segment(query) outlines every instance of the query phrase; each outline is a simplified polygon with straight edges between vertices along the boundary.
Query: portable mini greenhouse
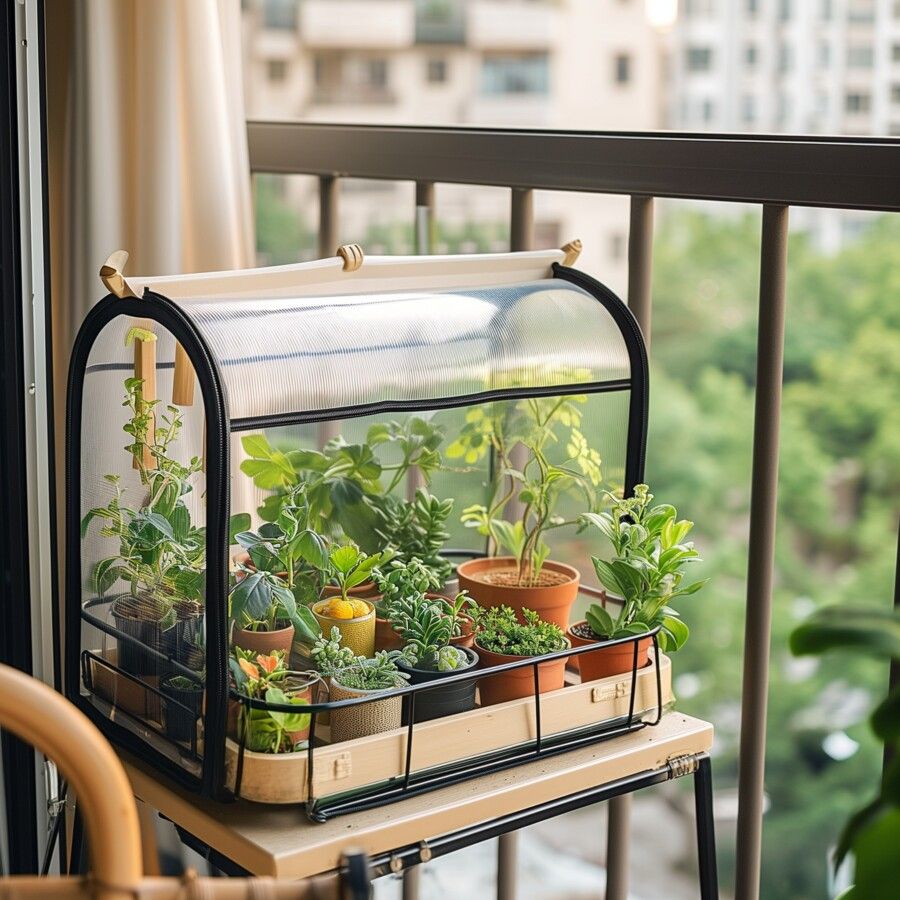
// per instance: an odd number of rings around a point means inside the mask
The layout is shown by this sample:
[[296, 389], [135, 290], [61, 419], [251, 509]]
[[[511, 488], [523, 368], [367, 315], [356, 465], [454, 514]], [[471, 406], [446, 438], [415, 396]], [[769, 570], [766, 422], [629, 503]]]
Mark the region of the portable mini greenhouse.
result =
[[[113, 266], [104, 271], [112, 293], [92, 308], [78, 335], [71, 363], [68, 401], [66, 682], [68, 695], [116, 742], [210, 796], [229, 795], [226, 750], [229, 732], [229, 591], [235, 580], [232, 524], [272, 516], [270, 500], [303, 475], [305, 461], [325, 447], [343, 455], [337, 473], [323, 490], [324, 528], [366, 545], [371, 508], [366, 493], [392, 490], [401, 497], [425, 480], [436, 497], [455, 497], [450, 556], [484, 554], [484, 536], [459, 524], [460, 512], [483, 500], [499, 467], [481, 426], [501, 405], [548, 404], [566, 422], [563, 439], [549, 441], [546, 453], [559, 464], [590, 473], [594, 488], [626, 493], [643, 478], [648, 395], [646, 354], [639, 328], [626, 306], [604, 285], [562, 263], [565, 254], [556, 250], [498, 255], [362, 259], [358, 252], [306, 264], [232, 272], [126, 280]], [[419, 428], [439, 436], [444, 463], [410, 467], [400, 483], [389, 477]], [[562, 518], [577, 519], [577, 501], [562, 499]], [[555, 557], [570, 552], [551, 536]]]

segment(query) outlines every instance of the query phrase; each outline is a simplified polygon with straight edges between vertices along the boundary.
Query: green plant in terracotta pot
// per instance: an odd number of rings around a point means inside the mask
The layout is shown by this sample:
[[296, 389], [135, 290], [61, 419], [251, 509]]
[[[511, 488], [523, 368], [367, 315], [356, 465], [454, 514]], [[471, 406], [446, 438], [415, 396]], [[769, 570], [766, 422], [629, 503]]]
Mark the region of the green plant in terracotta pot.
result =
[[236, 648], [229, 661], [232, 678], [236, 691], [243, 696], [276, 705], [298, 707], [296, 712], [263, 708], [252, 708], [238, 701], [236, 712], [232, 714], [232, 729], [237, 739], [244, 741], [248, 750], [264, 753], [290, 753], [300, 748], [308, 738], [310, 717], [302, 708], [311, 702], [313, 685], [317, 677], [309, 673], [289, 671], [285, 663], [285, 655], [281, 650], [265, 655]]
[[[685, 567], [702, 560], [692, 542], [685, 540], [694, 526], [689, 520], [678, 520], [675, 508], [667, 504], [653, 505], [653, 497], [647, 485], [636, 485], [632, 498], [614, 498], [609, 512], [585, 515], [585, 521], [597, 527], [610, 541], [615, 555], [609, 560], [592, 557], [596, 573], [604, 589], [620, 601], [619, 611], [614, 615], [602, 603], [591, 604], [585, 620], [571, 625], [568, 635], [574, 647], [599, 642], [598, 650], [577, 656], [583, 681], [630, 672], [634, 664], [635, 643], [631, 641], [603, 648], [604, 642], [645, 634], [658, 627], [658, 643], [665, 652], [677, 651], [689, 637], [689, 630], [672, 604], [681, 597], [694, 594], [706, 584], [706, 580], [684, 584]], [[637, 664], [639, 668], [649, 664], [651, 637], [637, 641]]]
[[[584, 527], [578, 518], [567, 519], [556, 512], [562, 496], [574, 493], [588, 511], [595, 508], [601, 477], [599, 452], [589, 446], [580, 428], [582, 395], [497, 402], [469, 410], [465, 426], [447, 451], [448, 458], [462, 457], [466, 463], [475, 463], [491, 450], [497, 460], [489, 504], [468, 506], [462, 513], [462, 522], [488, 538], [490, 556], [466, 561], [458, 566], [459, 584], [482, 606], [508, 606], [520, 613], [525, 608], [534, 609], [543, 618], [565, 628], [568, 624], [569, 611], [577, 595], [580, 576], [575, 568], [549, 559], [548, 534], [565, 526]], [[515, 499], [520, 509], [510, 521], [510, 505]], [[553, 448], [562, 448], [565, 458], [558, 460]], [[516, 460], [524, 454], [524, 461], [519, 465]]]
[[[511, 607], [501, 606], [479, 610], [476, 616], [476, 630], [475, 648], [479, 655], [482, 668], [488, 668], [526, 659], [542, 656], [567, 649], [569, 642], [563, 630], [555, 623], [542, 620], [535, 611], [526, 609], [522, 611], [523, 622]], [[485, 706], [534, 695], [534, 673], [530, 665], [479, 680], [481, 705]], [[539, 693], [557, 690], [564, 686], [566, 656], [538, 664]]]
[[406, 684], [407, 675], [398, 669], [396, 662], [399, 652], [378, 651], [373, 658], [358, 658], [354, 664], [334, 672], [329, 679], [329, 700], [336, 701], [362, 697], [377, 698], [381, 695], [389, 695], [382, 698], [348, 707], [332, 709], [330, 713], [331, 741], [335, 743], [354, 739], [399, 727], [402, 721], [403, 697], [398, 695], [390, 696], [392, 692]]
[[[420, 595], [412, 599], [398, 600], [391, 612], [391, 620], [403, 644], [402, 655], [396, 661], [397, 666], [409, 675], [411, 684], [431, 683], [475, 667], [480, 657], [473, 650], [453, 644], [454, 628], [458, 628], [457, 619], [444, 608], [441, 601]], [[434, 688], [416, 695], [414, 721], [424, 721], [469, 710], [474, 707], [476, 685], [474, 681]], [[407, 698], [404, 719], [408, 720], [411, 699]]]
[[402, 601], [411, 601], [439, 590], [443, 583], [435, 572], [418, 558], [414, 557], [408, 560], [395, 558], [375, 572], [375, 580], [380, 596], [375, 600], [376, 620], [375, 645], [378, 650], [398, 649], [402, 647], [402, 640], [394, 628], [393, 613], [398, 603]]

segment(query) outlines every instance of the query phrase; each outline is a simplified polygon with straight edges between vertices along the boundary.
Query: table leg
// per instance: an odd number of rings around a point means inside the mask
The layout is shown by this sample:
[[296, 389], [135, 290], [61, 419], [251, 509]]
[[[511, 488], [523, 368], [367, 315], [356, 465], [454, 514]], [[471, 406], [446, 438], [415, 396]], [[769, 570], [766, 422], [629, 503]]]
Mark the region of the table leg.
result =
[[518, 845], [518, 832], [512, 831], [500, 835], [498, 841], [497, 900], [515, 900], [516, 892]]
[[710, 757], [704, 755], [699, 761], [694, 777], [695, 800], [700, 888], [702, 900], [718, 900], [718, 887], [712, 785]]
[[420, 868], [417, 864], [403, 870], [402, 881], [402, 900], [418, 900], [419, 896]]

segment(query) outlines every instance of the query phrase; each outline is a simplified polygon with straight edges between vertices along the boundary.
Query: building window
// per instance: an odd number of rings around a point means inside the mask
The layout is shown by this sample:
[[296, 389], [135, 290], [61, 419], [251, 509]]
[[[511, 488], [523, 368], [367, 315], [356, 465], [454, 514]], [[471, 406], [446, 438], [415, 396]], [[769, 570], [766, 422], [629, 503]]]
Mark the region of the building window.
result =
[[750, 17], [754, 17], [758, 14], [759, 10], [760, 0], [746, 0], [745, 5], [746, 14]]
[[845, 108], [848, 113], [865, 113], [869, 111], [871, 106], [871, 98], [868, 93], [860, 92], [852, 92], [845, 95]]
[[891, 99], [892, 103], [896, 104], [900, 104], [900, 84], [893, 84], [891, 90]]
[[620, 232], [614, 232], [610, 234], [609, 243], [609, 251], [611, 259], [617, 261], [621, 260], [625, 257], [626, 243], [625, 236]]
[[833, 14], [833, 4], [832, 0], [822, 0], [821, 5], [821, 17], [823, 21], [831, 21]]
[[789, 21], [792, 17], [792, 4], [791, 0], [780, 0], [779, 7], [779, 19], [783, 22]]
[[756, 66], [758, 59], [758, 55], [757, 46], [752, 43], [748, 43], [745, 47], [745, 63], [750, 69]]
[[712, 62], [712, 51], [710, 47], [698, 46], [691, 46], [687, 48], [686, 57], [687, 69], [694, 72], [703, 71], [707, 71], [711, 68]]
[[704, 123], [709, 123], [713, 120], [715, 107], [712, 99], [707, 98], [703, 100], [701, 107], [701, 113]]
[[448, 68], [446, 59], [438, 57], [428, 59], [426, 69], [426, 79], [428, 83], [435, 84], [446, 83], [448, 75]]
[[861, 45], [851, 45], [848, 49], [847, 61], [850, 68], [872, 68], [874, 61], [874, 50], [871, 44], [865, 44]]
[[752, 123], [756, 118], [756, 101], [754, 95], [743, 95], [741, 103], [741, 110], [742, 120], [746, 123]]
[[386, 88], [388, 81], [388, 63], [386, 59], [380, 58], [372, 58], [366, 60], [361, 70], [361, 81], [363, 85], [370, 86], [376, 88]]
[[826, 67], [830, 65], [831, 57], [831, 48], [829, 43], [822, 41], [819, 46], [819, 62], [821, 66]]
[[900, 62], [900, 44], [894, 44], [892, 47], [892, 58], [893, 62]]
[[793, 66], [793, 54], [791, 45], [783, 43], [779, 45], [778, 64], [778, 68], [779, 72], [784, 73], [789, 72]]
[[262, 11], [263, 27], [271, 29], [297, 30], [297, 0], [264, 0]]
[[268, 59], [266, 65], [268, 81], [275, 83], [285, 81], [287, 77], [288, 65], [286, 60], [280, 59]]
[[631, 79], [631, 58], [629, 54], [625, 53], [617, 53], [614, 58], [614, 80], [616, 84], [627, 84]]
[[481, 74], [481, 93], [488, 96], [528, 94], [532, 95], [547, 94], [549, 90], [549, 67], [547, 54], [543, 53], [517, 55], [486, 55], [482, 61]]
[[695, 18], [708, 17], [714, 15], [714, 0], [684, 0], [684, 10], [686, 18]]
[[848, 18], [851, 23], [856, 23], [869, 24], [875, 21], [875, 12], [873, 0], [850, 0], [848, 12]]

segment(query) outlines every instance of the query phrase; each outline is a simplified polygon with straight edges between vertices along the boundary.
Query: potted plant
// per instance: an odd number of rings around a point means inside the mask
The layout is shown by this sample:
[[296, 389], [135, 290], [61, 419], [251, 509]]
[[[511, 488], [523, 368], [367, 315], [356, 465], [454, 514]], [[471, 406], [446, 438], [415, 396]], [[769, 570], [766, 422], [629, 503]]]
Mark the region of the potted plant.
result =
[[[480, 659], [475, 651], [451, 644], [456, 620], [435, 601], [421, 595], [411, 600], [398, 602], [392, 614], [392, 621], [403, 643], [402, 656], [398, 657], [396, 664], [400, 670], [407, 673], [412, 684], [429, 683], [474, 668]], [[440, 687], [418, 693], [415, 700], [415, 722], [425, 721], [469, 710], [474, 707], [476, 682], [472, 681]], [[410, 698], [406, 698], [404, 720], [408, 720]]]
[[268, 655], [258, 654], [254, 658], [252, 652], [236, 649], [230, 660], [232, 676], [237, 691], [247, 697], [263, 700], [267, 703], [299, 707], [296, 713], [278, 710], [252, 708], [236, 701], [237, 711], [230, 716], [230, 730], [250, 751], [268, 753], [292, 753], [308, 739], [310, 716], [301, 709], [311, 702], [313, 685], [317, 677], [308, 673], [290, 672], [285, 665], [285, 656], [279, 651]]
[[318, 596], [330, 564], [326, 542], [310, 525], [310, 510], [305, 487], [300, 484], [288, 493], [275, 522], [265, 523], [256, 531], [245, 531], [235, 534], [235, 542], [244, 548], [243, 554], [236, 558], [237, 566], [229, 599], [232, 622], [232, 642], [235, 646], [264, 653], [279, 649], [289, 655], [295, 637], [310, 645], [319, 634], [318, 624], [307, 606]]
[[447, 522], [452, 512], [454, 500], [450, 499], [440, 500], [419, 487], [412, 500], [405, 500], [390, 494], [385, 495], [374, 502], [378, 518], [376, 529], [385, 547], [393, 548], [395, 562], [407, 565], [414, 559], [429, 572], [429, 590], [443, 592], [452, 574], [452, 564], [441, 554], [449, 537]]
[[99, 598], [106, 598], [117, 584], [124, 583], [128, 590], [113, 596], [111, 611], [117, 630], [135, 640], [119, 640], [116, 665], [127, 673], [142, 676], [164, 674], [167, 668], [139, 645], [176, 659], [183, 642], [179, 637], [199, 619], [205, 594], [205, 531], [193, 525], [185, 499], [192, 489], [192, 481], [203, 465], [197, 456], [185, 465], [172, 457], [171, 450], [182, 429], [182, 417], [177, 407], [169, 406], [164, 414], [158, 415], [158, 401], [144, 401], [142, 393], [143, 379], [127, 378], [123, 405], [132, 413], [124, 428], [131, 441], [125, 448], [134, 459], [145, 499], [139, 507], [128, 506], [120, 475], [104, 475], [113, 492], [107, 506], [91, 508], [81, 522], [81, 535], [84, 539], [93, 520], [101, 521], [100, 536], [118, 540], [118, 552], [97, 562], [91, 577]]
[[437, 575], [416, 556], [407, 561], [393, 557], [385, 569], [376, 571], [375, 579], [379, 592], [379, 597], [374, 602], [376, 614], [375, 627], [375, 647], [379, 650], [398, 649], [402, 647], [402, 639], [395, 629], [392, 612], [399, 601], [423, 597], [428, 593], [436, 590], [444, 584]]
[[[562, 629], [557, 624], [542, 620], [534, 610], [522, 610], [523, 623], [511, 607], [501, 606], [479, 610], [476, 616], [477, 628], [475, 644], [482, 668], [489, 668], [520, 660], [547, 655], [568, 648], [569, 643]], [[534, 667], [526, 666], [481, 679], [479, 685], [481, 706], [485, 706], [534, 695]], [[566, 656], [538, 664], [538, 684], [540, 693], [561, 689], [564, 684]]]
[[175, 675], [162, 680], [161, 691], [167, 700], [164, 704], [164, 732], [170, 739], [189, 743], [196, 734], [197, 719], [201, 713], [203, 697], [205, 689], [203, 683], [183, 675]]
[[[593, 510], [601, 478], [600, 458], [579, 429], [583, 397], [559, 397], [495, 403], [471, 409], [461, 433], [447, 451], [447, 457], [461, 457], [472, 464], [492, 450], [497, 461], [489, 505], [473, 505], [463, 510], [462, 521], [488, 538], [490, 556], [463, 562], [458, 568], [459, 583], [482, 607], [507, 606], [520, 613], [525, 607], [536, 611], [541, 618], [566, 629], [570, 610], [578, 592], [580, 574], [573, 567], [548, 559], [550, 550], [546, 537], [552, 530], [571, 525], [582, 527], [577, 519], [566, 519], [555, 512], [559, 499], [566, 493], [576, 493], [589, 511]], [[551, 448], [560, 446], [566, 451], [564, 460], [553, 462]], [[525, 462], [517, 466], [513, 450], [518, 446], [525, 449]], [[515, 500], [522, 509], [511, 516], [510, 503]]]
[[397, 652], [378, 651], [372, 659], [358, 658], [354, 664], [334, 672], [330, 678], [329, 691], [330, 700], [335, 701], [361, 697], [376, 697], [383, 694], [389, 694], [384, 698], [343, 708], [332, 709], [330, 715], [331, 741], [335, 743], [354, 739], [399, 727], [402, 721], [403, 696], [390, 696], [391, 692], [405, 685], [407, 674], [398, 670], [396, 663]]
[[329, 558], [331, 580], [338, 591], [334, 596], [320, 600], [313, 605], [312, 609], [321, 629], [325, 630], [337, 625], [340, 629], [344, 645], [348, 647], [358, 656], [372, 657], [375, 647], [375, 607], [372, 602], [351, 596], [353, 588], [372, 580], [375, 570], [390, 559], [390, 554], [386, 552], [368, 555], [352, 543], [332, 549]]
[[[592, 556], [596, 573], [605, 590], [621, 600], [620, 610], [615, 617], [601, 604], [595, 603], [587, 611], [586, 619], [571, 626], [567, 635], [575, 647], [599, 643], [598, 650], [577, 656], [583, 681], [630, 672], [634, 663], [634, 643], [630, 641], [603, 648], [602, 642], [641, 635], [659, 626], [658, 639], [661, 650], [677, 651], [689, 637], [688, 628], [671, 604], [678, 598], [694, 594], [706, 584], [705, 580], [683, 585], [684, 569], [688, 564], [701, 561], [699, 554], [687, 537], [694, 524], [687, 520], [678, 520], [675, 508], [667, 504], [652, 506], [653, 497], [647, 485], [636, 485], [632, 498], [614, 498], [609, 512], [585, 515], [586, 521], [599, 528], [612, 544], [614, 556], [608, 561]], [[637, 641], [638, 667], [649, 665], [650, 637]]]
[[[438, 447], [443, 439], [443, 428], [414, 416], [402, 422], [373, 423], [368, 432], [366, 442], [359, 444], [348, 444], [341, 435], [331, 440], [320, 451], [287, 445], [271, 446], [264, 434], [245, 435], [241, 443], [248, 458], [241, 463], [241, 470], [252, 478], [257, 486], [270, 493], [258, 511], [264, 521], [275, 521], [285, 497], [291, 488], [301, 483], [306, 485], [311, 509], [313, 527], [319, 532], [335, 538], [346, 536], [371, 554], [384, 546], [378, 531], [377, 502], [390, 493], [412, 469], [421, 474], [427, 483], [432, 473], [441, 463]], [[377, 448], [383, 445], [393, 447], [401, 454], [398, 462], [384, 463], [378, 458]]]

